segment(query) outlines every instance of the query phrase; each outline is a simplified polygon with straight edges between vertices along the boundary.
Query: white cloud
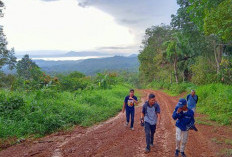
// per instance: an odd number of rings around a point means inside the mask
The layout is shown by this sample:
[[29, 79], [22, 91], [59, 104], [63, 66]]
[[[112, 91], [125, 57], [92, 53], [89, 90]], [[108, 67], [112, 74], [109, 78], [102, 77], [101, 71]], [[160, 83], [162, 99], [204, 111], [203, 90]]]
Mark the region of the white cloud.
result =
[[5, 17], [2, 19], [5, 33], [9, 43], [9, 47], [15, 47], [16, 51], [33, 50], [74, 50], [78, 51], [87, 50], [93, 50], [99, 47], [122, 46], [122, 47], [136, 44], [134, 34], [130, 33], [130, 29], [126, 26], [122, 26], [115, 22], [114, 17], [100, 10], [93, 7], [84, 8], [79, 6], [76, 0], [69, 0], [51, 1], [49, 3], [37, 0], [25, 0], [21, 1], [17, 0], [5, 0], [6, 9], [5, 11]]

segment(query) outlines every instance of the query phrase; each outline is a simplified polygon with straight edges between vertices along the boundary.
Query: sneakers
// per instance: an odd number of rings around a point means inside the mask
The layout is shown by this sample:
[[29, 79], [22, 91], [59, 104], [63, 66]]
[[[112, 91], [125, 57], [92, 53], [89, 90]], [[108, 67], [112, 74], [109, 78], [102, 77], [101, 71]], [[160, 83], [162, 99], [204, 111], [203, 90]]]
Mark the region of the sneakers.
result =
[[[176, 157], [180, 156], [179, 155], [179, 152], [181, 151], [177, 150], [176, 149], [175, 156]], [[181, 152], [181, 157], [186, 157], [185, 153], [183, 152]]]
[[127, 122], [126, 121], [125, 126], [128, 126], [129, 123]]
[[175, 155], [175, 157], [178, 157], [179, 155], [179, 150], [176, 150]]
[[[125, 124], [125, 127], [127, 127], [129, 123], [127, 121]], [[134, 127], [129, 128], [132, 130], [134, 130]]]
[[183, 152], [181, 152], [181, 157], [186, 157], [185, 153]]
[[150, 144], [151, 147], [154, 147], [154, 144]]
[[145, 154], [149, 153], [151, 151], [147, 148], [145, 148]]

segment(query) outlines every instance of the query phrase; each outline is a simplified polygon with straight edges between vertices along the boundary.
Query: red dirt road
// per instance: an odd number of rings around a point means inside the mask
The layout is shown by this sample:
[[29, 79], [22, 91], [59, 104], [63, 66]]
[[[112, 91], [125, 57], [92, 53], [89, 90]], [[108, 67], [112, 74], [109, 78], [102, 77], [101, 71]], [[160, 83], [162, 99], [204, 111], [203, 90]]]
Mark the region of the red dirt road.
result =
[[[40, 139], [36, 141], [28, 141], [11, 147], [0, 152], [0, 157], [29, 157], [33, 156], [38, 157], [69, 157], [102, 156], [119, 157], [126, 156], [124, 157], [136, 156], [140, 157], [145, 156], [169, 157], [174, 156], [175, 146], [175, 122], [171, 116], [178, 99], [177, 97], [172, 97], [160, 91], [144, 90], [140, 90], [143, 94], [142, 101], [138, 107], [136, 107], [135, 120], [135, 130], [133, 131], [124, 126], [125, 120], [125, 114], [120, 113], [115, 117], [110, 119], [107, 121], [95, 126], [85, 129], [87, 128], [76, 127], [73, 131], [56, 133]], [[227, 130], [228, 128], [209, 126], [201, 125], [197, 125], [200, 131], [196, 132], [190, 131], [189, 140], [187, 146], [186, 153], [188, 157], [210, 157], [221, 156], [218, 153], [225, 145], [215, 145], [211, 139], [219, 134], [224, 136], [226, 138], [232, 138], [232, 132]], [[141, 107], [149, 93], [155, 93], [158, 102], [161, 108], [161, 123], [157, 128], [154, 141], [154, 146], [149, 154], [144, 154], [145, 142], [145, 137], [144, 128], [140, 126], [139, 118], [140, 120]], [[227, 148], [231, 149], [232, 145], [227, 145]]]

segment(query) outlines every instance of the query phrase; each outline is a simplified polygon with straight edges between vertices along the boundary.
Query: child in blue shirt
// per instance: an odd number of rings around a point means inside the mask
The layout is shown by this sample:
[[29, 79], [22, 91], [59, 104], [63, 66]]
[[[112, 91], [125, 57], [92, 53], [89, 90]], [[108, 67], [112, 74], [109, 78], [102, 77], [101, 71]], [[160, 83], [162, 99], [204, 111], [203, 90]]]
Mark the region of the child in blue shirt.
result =
[[[190, 109], [187, 106], [187, 102], [184, 98], [180, 99], [174, 111], [172, 116], [175, 121], [176, 119], [176, 148], [175, 157], [178, 157], [180, 151], [182, 157], [186, 157], [185, 153], [184, 152], [185, 148], [188, 138], [188, 130], [193, 126], [195, 121], [194, 118], [194, 112]], [[182, 143], [181, 145], [179, 144]]]
[[125, 97], [122, 111], [124, 113], [126, 109], [126, 124], [124, 125], [128, 126], [130, 119], [131, 116], [131, 127], [130, 125], [131, 130], [134, 130], [133, 123], [134, 125], [134, 116], [135, 110], [134, 105], [137, 104], [138, 104], [138, 102], [137, 98], [134, 94], [134, 89], [131, 89], [129, 95]]
[[196, 94], [195, 90], [191, 90], [191, 95], [190, 93], [187, 97], [187, 102], [188, 108], [193, 110], [194, 114], [196, 110], [196, 105], [198, 101], [198, 96]]

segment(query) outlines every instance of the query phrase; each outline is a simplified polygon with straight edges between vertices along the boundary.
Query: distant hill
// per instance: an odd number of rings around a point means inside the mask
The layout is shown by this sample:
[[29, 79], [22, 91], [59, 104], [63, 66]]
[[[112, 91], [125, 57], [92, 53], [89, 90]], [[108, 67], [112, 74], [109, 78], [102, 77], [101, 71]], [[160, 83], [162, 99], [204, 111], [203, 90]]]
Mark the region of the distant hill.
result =
[[[60, 73], [69, 73], [73, 71], [79, 71], [87, 75], [93, 75], [99, 72], [110, 71], [125, 71], [136, 72], [138, 71], [139, 63], [137, 58], [138, 57], [133, 55], [128, 57], [122, 56], [117, 56], [104, 58], [92, 59], [81, 60], [73, 61], [56, 61], [36, 60], [32, 60], [36, 62], [36, 63], [41, 69], [43, 71], [49, 74]], [[16, 72], [15, 68], [13, 71], [9, 71], [5, 66], [2, 70], [6, 73], [14, 73]]]
[[137, 54], [133, 54], [129, 55], [129, 57], [137, 57], [139, 55]]
[[79, 71], [87, 75], [93, 75], [99, 72], [110, 71], [119, 71], [123, 70], [127, 71], [136, 72], [138, 71], [139, 63], [137, 57], [136, 57], [135, 57], [114, 56], [114, 57], [103, 58], [93, 59], [88, 59], [81, 61], [47, 61], [35, 60], [36, 63], [40, 66], [42, 70], [48, 73], [66, 73], [74, 71]]

